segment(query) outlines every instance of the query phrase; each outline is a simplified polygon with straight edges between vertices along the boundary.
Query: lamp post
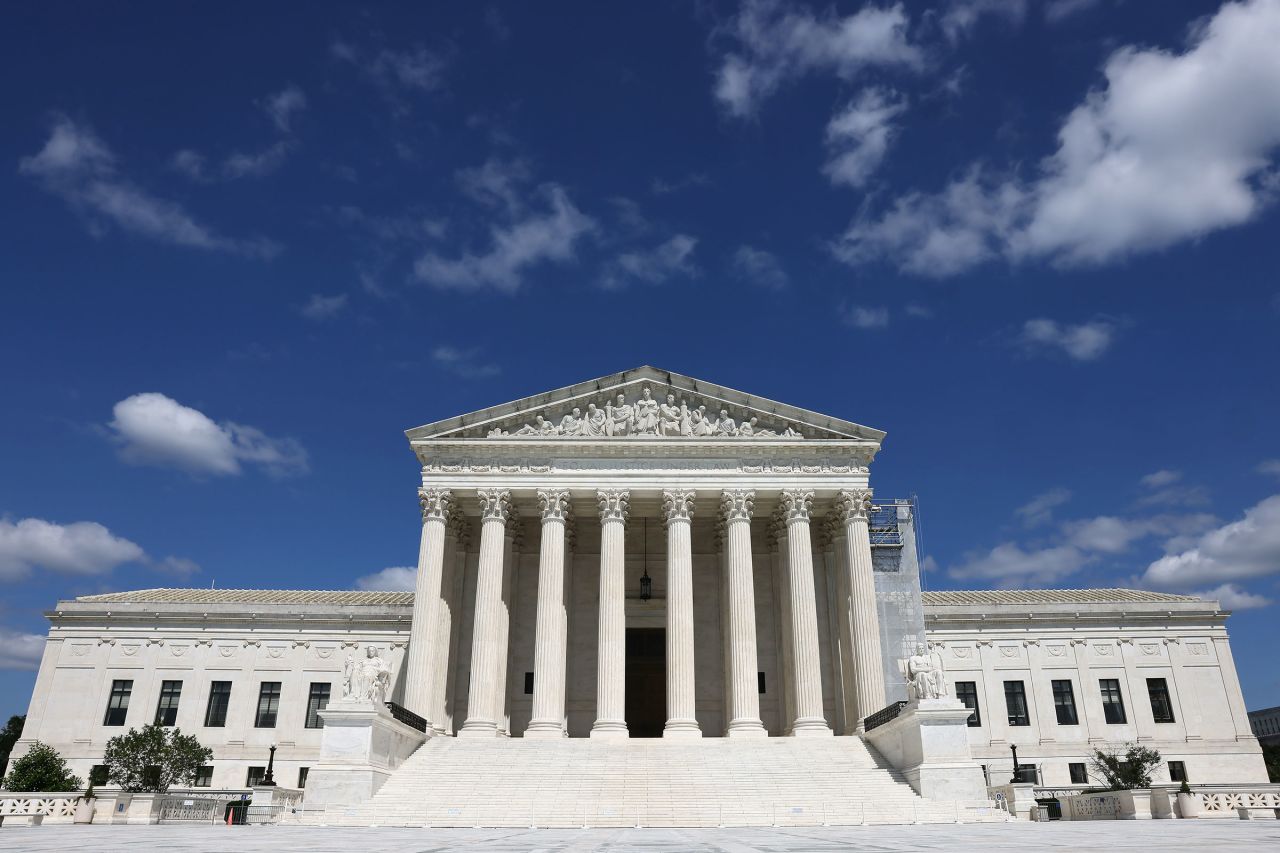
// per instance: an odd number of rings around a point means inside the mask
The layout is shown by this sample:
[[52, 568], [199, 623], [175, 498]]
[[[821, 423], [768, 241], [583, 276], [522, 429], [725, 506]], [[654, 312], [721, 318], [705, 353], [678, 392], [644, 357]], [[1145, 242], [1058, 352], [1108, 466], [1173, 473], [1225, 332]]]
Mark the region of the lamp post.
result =
[[1019, 768], [1017, 758], [1016, 744], [1010, 744], [1013, 763], [1013, 774], [1011, 780], [1011, 784], [1017, 784], [1020, 780]]
[[262, 786], [276, 786], [273, 776], [273, 771], [274, 757], [277, 747], [274, 743], [269, 749], [269, 760], [265, 775], [259, 784]]

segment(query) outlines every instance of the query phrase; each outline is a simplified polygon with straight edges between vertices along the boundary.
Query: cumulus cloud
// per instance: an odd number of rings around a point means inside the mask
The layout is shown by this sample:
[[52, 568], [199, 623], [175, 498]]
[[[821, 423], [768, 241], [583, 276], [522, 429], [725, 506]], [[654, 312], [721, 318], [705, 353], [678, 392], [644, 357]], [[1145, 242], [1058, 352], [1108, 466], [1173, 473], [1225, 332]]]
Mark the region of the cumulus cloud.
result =
[[939, 23], [947, 37], [954, 42], [967, 35], [985, 18], [997, 18], [1016, 26], [1021, 24], [1026, 17], [1027, 5], [1026, 0], [951, 0], [940, 16]]
[[1140, 485], [1146, 488], [1158, 488], [1168, 486], [1181, 480], [1183, 475], [1181, 471], [1162, 469], [1143, 476], [1139, 481]]
[[733, 271], [741, 278], [767, 290], [783, 290], [789, 285], [789, 277], [777, 256], [770, 252], [747, 245], [741, 245], [734, 251], [731, 261]]
[[901, 4], [885, 7], [867, 6], [843, 18], [831, 10], [820, 13], [779, 0], [749, 0], [716, 34], [732, 46], [721, 58], [714, 85], [714, 96], [730, 114], [740, 118], [753, 115], [761, 103], [789, 82], [812, 73], [831, 73], [847, 81], [868, 66], [919, 67], [923, 61], [922, 51], [908, 40], [909, 21]]
[[1177, 536], [1175, 543], [1185, 536], [1198, 534], [1214, 526], [1219, 521], [1213, 516], [1206, 513], [1166, 514], [1135, 517], [1101, 516], [1064, 522], [1061, 527], [1064, 537], [1068, 543], [1084, 551], [1113, 554], [1126, 551], [1136, 542], [1154, 536]]
[[1280, 459], [1268, 459], [1260, 463], [1257, 467], [1258, 473], [1280, 477]]
[[1112, 53], [1102, 69], [1105, 83], [1088, 94], [1059, 127], [1057, 151], [1043, 160], [1031, 181], [993, 176], [976, 167], [938, 193], [907, 193], [878, 216], [861, 214], [834, 246], [836, 255], [852, 265], [882, 258], [907, 272], [938, 276], [957, 274], [996, 257], [1014, 261], [1043, 258], [1062, 265], [1096, 265], [1163, 248], [1253, 220], [1276, 196], [1277, 173], [1273, 155], [1280, 142], [1280, 101], [1270, 95], [1280, 87], [1280, 0], [1252, 0], [1224, 5], [1213, 17], [1195, 26], [1184, 51], [1126, 46]]
[[677, 234], [650, 249], [624, 252], [606, 265], [600, 279], [600, 286], [607, 290], [621, 289], [634, 282], [659, 284], [677, 277], [689, 278], [698, 275], [698, 270], [691, 260], [698, 241], [695, 237], [684, 234]]
[[0, 627], [0, 670], [37, 670], [43, 654], [46, 640], [44, 635], [21, 632]]
[[948, 573], [956, 579], [989, 582], [1003, 588], [1015, 588], [1022, 585], [1043, 586], [1057, 582], [1077, 572], [1092, 559], [1074, 546], [1063, 545], [1027, 550], [1013, 542], [1005, 542], [984, 553], [969, 553], [961, 564], [949, 568]]
[[298, 86], [290, 85], [282, 90], [267, 97], [261, 106], [278, 130], [282, 133], [289, 133], [292, 128], [292, 122], [295, 116], [306, 108], [308, 102], [304, 92]]
[[1194, 594], [1202, 598], [1218, 601], [1223, 608], [1234, 610], [1253, 609], [1268, 606], [1274, 602], [1263, 595], [1252, 593], [1235, 584], [1228, 583], [1209, 590], [1196, 591]]
[[375, 573], [357, 578], [356, 585], [358, 589], [376, 591], [415, 591], [417, 571], [416, 567], [389, 567]]
[[852, 327], [865, 330], [886, 328], [889, 323], [889, 311], [887, 307], [854, 305], [844, 307], [841, 312], [841, 317], [844, 323]]
[[120, 173], [113, 153], [91, 129], [65, 116], [56, 116], [48, 141], [39, 152], [20, 161], [19, 172], [36, 180], [48, 191], [60, 197], [75, 211], [86, 219], [92, 232], [99, 235], [112, 226], [129, 233], [180, 246], [269, 258], [279, 250], [275, 245], [263, 240], [238, 240], [224, 237], [195, 219], [178, 204], [155, 196], [140, 188]]
[[100, 523], [83, 521], [64, 525], [36, 518], [26, 518], [15, 522], [0, 518], [0, 578], [11, 580], [25, 577], [35, 568], [67, 574], [82, 575], [103, 574], [123, 563], [145, 560], [145, 551], [133, 541], [114, 535]]
[[1280, 573], [1280, 495], [1273, 495], [1246, 510], [1242, 518], [1208, 531], [1183, 551], [1165, 556], [1151, 563], [1142, 577], [1144, 584], [1159, 588], [1187, 589], [1218, 586], [1227, 582], [1245, 580]]
[[823, 170], [833, 184], [854, 187], [861, 187], [882, 163], [897, 131], [894, 121], [906, 108], [905, 100], [892, 91], [876, 88], [868, 88], [831, 118], [826, 129], [825, 139], [828, 152], [828, 159]]
[[1113, 343], [1119, 326], [1113, 321], [1103, 318], [1096, 318], [1085, 323], [1073, 325], [1044, 318], [1036, 318], [1025, 322], [1019, 338], [1020, 343], [1030, 351], [1037, 352], [1049, 351], [1062, 353], [1074, 361], [1093, 361], [1102, 356]]
[[368, 49], [340, 40], [332, 43], [330, 50], [332, 56], [355, 67], [380, 90], [385, 97], [399, 108], [405, 108], [399, 97], [402, 92], [431, 93], [443, 88], [445, 72], [450, 62], [450, 52], [446, 50], [435, 51], [419, 45], [404, 49], [381, 48]]
[[480, 360], [480, 349], [474, 348], [465, 350], [446, 345], [434, 347], [431, 353], [431, 359], [438, 366], [460, 377], [470, 379], [489, 378], [501, 374], [501, 366]]
[[320, 322], [332, 319], [344, 311], [349, 300], [348, 294], [340, 294], [329, 296], [318, 294], [311, 294], [307, 301], [299, 310], [303, 317], [309, 320]]
[[193, 473], [224, 476], [241, 474], [244, 464], [258, 465], [274, 477], [305, 473], [308, 468], [307, 452], [292, 438], [273, 439], [256, 428], [226, 421], [218, 423], [196, 409], [185, 406], [160, 393], [141, 393], [126, 398], [113, 406], [114, 419], [107, 425], [120, 445], [120, 458], [132, 464], [174, 467]]

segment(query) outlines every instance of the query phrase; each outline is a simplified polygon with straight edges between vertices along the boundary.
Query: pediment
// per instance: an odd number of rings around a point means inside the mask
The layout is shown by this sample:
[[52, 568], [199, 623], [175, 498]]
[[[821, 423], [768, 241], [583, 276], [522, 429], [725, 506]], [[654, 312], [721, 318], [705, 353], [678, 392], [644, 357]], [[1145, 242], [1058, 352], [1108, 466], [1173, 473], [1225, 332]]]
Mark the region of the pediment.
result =
[[652, 367], [645, 366], [425, 425], [405, 432], [411, 442], [463, 440], [519, 441], [622, 441], [644, 439], [770, 441], [837, 440], [879, 443], [886, 433], [848, 421]]

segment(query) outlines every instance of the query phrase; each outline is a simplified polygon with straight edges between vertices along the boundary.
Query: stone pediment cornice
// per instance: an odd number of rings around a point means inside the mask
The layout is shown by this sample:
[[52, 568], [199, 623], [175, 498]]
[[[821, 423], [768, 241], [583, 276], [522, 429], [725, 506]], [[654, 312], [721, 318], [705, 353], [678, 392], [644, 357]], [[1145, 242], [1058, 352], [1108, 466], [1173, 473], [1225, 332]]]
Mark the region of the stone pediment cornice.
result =
[[407, 430], [406, 435], [413, 444], [454, 441], [503, 443], [534, 442], [543, 445], [645, 443], [656, 441], [706, 445], [758, 443], [776, 447], [780, 444], [813, 441], [837, 441], [878, 446], [885, 434], [869, 427], [651, 367], [646, 366]]

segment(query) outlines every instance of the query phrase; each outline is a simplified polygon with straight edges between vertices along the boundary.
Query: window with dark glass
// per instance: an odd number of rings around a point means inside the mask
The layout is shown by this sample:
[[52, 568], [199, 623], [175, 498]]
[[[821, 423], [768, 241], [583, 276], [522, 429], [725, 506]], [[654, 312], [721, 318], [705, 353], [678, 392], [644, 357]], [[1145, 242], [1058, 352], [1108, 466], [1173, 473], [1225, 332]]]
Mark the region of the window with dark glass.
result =
[[225, 727], [231, 691], [231, 681], [212, 681], [205, 719], [205, 727]]
[[305, 724], [305, 728], [323, 728], [323, 721], [318, 712], [326, 707], [330, 699], [331, 687], [330, 683], [311, 683], [309, 692]]
[[1024, 681], [1004, 681], [1004, 687], [1008, 720], [1008, 726], [1030, 726], [1025, 693]]
[[197, 771], [193, 781], [193, 787], [211, 787], [212, 784], [213, 766], [201, 766]]
[[104, 718], [103, 726], [124, 726], [133, 683], [133, 680], [113, 680], [108, 706]]
[[261, 682], [257, 711], [255, 719], [255, 728], [272, 728], [276, 726], [279, 705], [281, 682]]
[[967, 722], [968, 727], [980, 727], [981, 721], [976, 682], [964, 681], [959, 681], [955, 683], [956, 696], [964, 705], [972, 710]]
[[309, 773], [309, 767], [300, 767], [298, 773], [298, 778], [297, 789], [305, 789], [308, 775]]
[[1100, 679], [1100, 689], [1103, 706], [1105, 722], [1109, 724], [1123, 724], [1127, 722], [1123, 699], [1121, 693], [1118, 679]]
[[89, 781], [91, 785], [98, 786], [104, 786], [108, 784], [109, 778], [108, 767], [104, 764], [97, 764], [92, 766], [89, 776]]
[[1184, 761], [1168, 761], [1168, 768], [1171, 781], [1178, 782], [1188, 781], [1185, 768]]
[[1068, 680], [1052, 680], [1052, 686], [1057, 721], [1058, 725], [1078, 725], [1078, 718], [1074, 698], [1072, 681]]
[[1148, 678], [1146, 681], [1155, 723], [1171, 723], [1175, 722], [1171, 699], [1165, 678]]
[[260, 784], [265, 775], [265, 766], [252, 766], [248, 768], [246, 780], [246, 787], [254, 787]]
[[1074, 762], [1069, 764], [1070, 779], [1073, 784], [1088, 784], [1087, 766], [1083, 763]]
[[182, 680], [163, 680], [154, 722], [158, 725], [165, 726], [171, 726], [175, 725], [182, 685]]

